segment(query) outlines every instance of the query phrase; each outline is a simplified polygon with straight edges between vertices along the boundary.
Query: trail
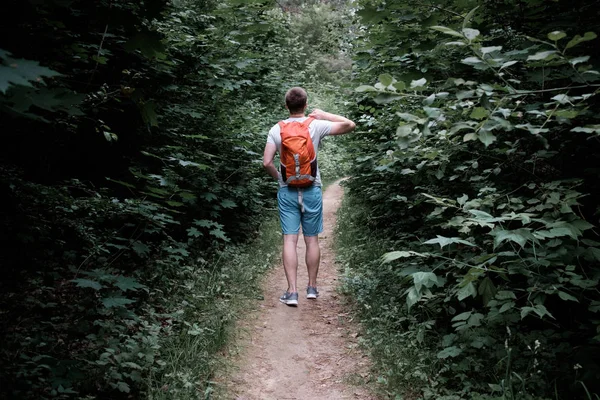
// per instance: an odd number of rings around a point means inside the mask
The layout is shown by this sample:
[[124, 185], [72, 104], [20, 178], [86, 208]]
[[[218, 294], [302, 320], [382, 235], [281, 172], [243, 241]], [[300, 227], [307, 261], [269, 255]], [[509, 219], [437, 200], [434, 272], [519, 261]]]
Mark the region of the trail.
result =
[[308, 277], [304, 260], [305, 248], [303, 238], [299, 237], [299, 254], [298, 284], [300, 296], [298, 307], [289, 307], [279, 302], [278, 298], [287, 286], [282, 266], [274, 270], [264, 282], [264, 299], [257, 314], [245, 318], [240, 329], [245, 329], [248, 334], [240, 345], [245, 349], [235, 362], [234, 370], [227, 381], [231, 398], [238, 400], [327, 399], [375, 399], [365, 383], [369, 380], [369, 360], [359, 349], [357, 343], [359, 334], [356, 325], [342, 303], [342, 297], [334, 291], [338, 280], [333, 247], [333, 232], [336, 221], [336, 215], [344, 192], [337, 181], [324, 192], [324, 231], [321, 237], [321, 261], [318, 283], [320, 295], [317, 300], [306, 300], [304, 290]]

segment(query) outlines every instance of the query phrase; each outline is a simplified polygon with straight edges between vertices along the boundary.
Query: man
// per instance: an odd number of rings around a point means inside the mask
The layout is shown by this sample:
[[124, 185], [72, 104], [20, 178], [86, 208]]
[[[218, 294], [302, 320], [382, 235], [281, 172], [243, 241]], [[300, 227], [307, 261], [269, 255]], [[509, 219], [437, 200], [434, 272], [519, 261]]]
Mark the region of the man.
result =
[[[323, 208], [320, 173], [317, 166], [316, 176], [312, 186], [304, 188], [288, 187], [273, 162], [276, 153], [281, 154], [281, 129], [278, 123], [270, 130], [264, 152], [263, 161], [263, 166], [270, 175], [279, 182], [278, 203], [282, 231], [284, 236], [283, 255], [283, 263], [288, 284], [288, 288], [279, 301], [294, 307], [298, 304], [298, 293], [296, 284], [298, 263], [297, 256], [297, 244], [299, 231], [301, 224], [306, 247], [306, 263], [309, 277], [306, 298], [311, 299], [316, 299], [318, 295], [317, 284], [317, 277], [320, 260], [320, 251], [318, 236], [323, 230]], [[309, 132], [316, 153], [320, 143], [325, 136], [344, 134], [355, 130], [355, 123], [344, 117], [316, 109], [308, 116], [316, 119], [309, 124]], [[305, 112], [307, 108], [307, 94], [305, 90], [299, 87], [294, 87], [287, 92], [285, 97], [286, 107], [289, 112], [289, 118], [284, 123], [295, 121], [303, 122], [307, 119]]]

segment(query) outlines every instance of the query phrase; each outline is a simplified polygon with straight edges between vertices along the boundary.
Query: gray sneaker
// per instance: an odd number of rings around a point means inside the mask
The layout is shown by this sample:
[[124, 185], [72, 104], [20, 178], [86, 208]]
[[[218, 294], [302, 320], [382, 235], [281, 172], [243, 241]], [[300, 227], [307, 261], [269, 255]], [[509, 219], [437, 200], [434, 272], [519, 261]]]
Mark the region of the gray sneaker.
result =
[[309, 299], [316, 299], [319, 295], [317, 288], [315, 287], [308, 286], [307, 289], [307, 293], [306, 298]]
[[298, 304], [298, 294], [297, 292], [293, 293], [286, 292], [280, 297], [279, 301], [289, 306], [297, 306]]

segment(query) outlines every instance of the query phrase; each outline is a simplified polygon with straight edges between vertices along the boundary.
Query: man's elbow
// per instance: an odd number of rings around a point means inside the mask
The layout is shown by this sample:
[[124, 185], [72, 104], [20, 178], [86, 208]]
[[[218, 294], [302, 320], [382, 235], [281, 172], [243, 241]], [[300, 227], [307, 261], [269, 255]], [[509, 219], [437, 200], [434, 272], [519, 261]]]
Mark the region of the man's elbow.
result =
[[270, 166], [274, 164], [273, 163], [272, 161], [263, 160], [263, 168], [265, 169], [269, 169]]
[[345, 122], [345, 127], [344, 125], [343, 133], [348, 133], [354, 131], [356, 127], [356, 125], [353, 121], [349, 120]]

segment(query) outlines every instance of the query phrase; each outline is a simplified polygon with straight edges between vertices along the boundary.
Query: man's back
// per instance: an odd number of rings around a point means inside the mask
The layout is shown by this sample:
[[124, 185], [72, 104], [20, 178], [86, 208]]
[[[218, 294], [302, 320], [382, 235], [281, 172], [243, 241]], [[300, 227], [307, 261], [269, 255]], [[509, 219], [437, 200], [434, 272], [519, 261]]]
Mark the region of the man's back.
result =
[[[322, 140], [331, 132], [331, 122], [323, 120], [314, 120], [309, 126], [309, 131], [318, 160], [318, 149]], [[268, 136], [267, 143], [271, 143], [275, 144], [278, 154], [281, 154], [281, 133], [279, 124], [275, 124], [271, 129]], [[308, 117], [300, 117], [298, 118], [289, 118], [283, 121], [285, 123], [293, 121], [304, 122]], [[315, 180], [314, 185], [321, 186], [321, 181], [320, 172], [317, 166], [317, 174]], [[286, 186], [280, 176], [279, 181], [280, 188]]]

